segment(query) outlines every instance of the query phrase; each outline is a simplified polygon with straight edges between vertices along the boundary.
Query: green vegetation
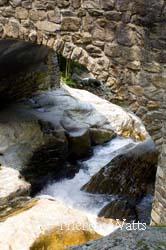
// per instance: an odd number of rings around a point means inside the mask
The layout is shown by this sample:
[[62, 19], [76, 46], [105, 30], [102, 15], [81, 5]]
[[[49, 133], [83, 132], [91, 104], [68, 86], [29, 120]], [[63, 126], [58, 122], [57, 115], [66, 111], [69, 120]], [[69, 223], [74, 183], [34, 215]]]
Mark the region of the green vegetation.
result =
[[64, 229], [62, 230], [58, 228], [56, 228], [50, 232], [45, 232], [45, 234], [41, 235], [33, 244], [30, 249], [31, 250], [63, 250], [67, 249], [66, 247], [82, 244], [87, 242], [91, 240], [94, 240], [102, 237], [96, 233], [87, 231], [76, 230], [72, 230]]
[[111, 102], [125, 109], [128, 109], [129, 107], [129, 103], [128, 102], [124, 100], [120, 100], [116, 99], [117, 100], [111, 100]]
[[159, 242], [156, 243], [160, 246], [162, 246], [166, 247], [166, 241], [164, 242], [159, 241]]
[[73, 81], [69, 76], [65, 76], [62, 71], [61, 73], [61, 81], [68, 85], [68, 86], [72, 87], [76, 87], [76, 82]]
[[158, 229], [162, 228], [165, 228], [166, 230], [166, 225], [153, 225], [150, 227], [156, 228], [160, 228]]
[[61, 77], [61, 81], [70, 86], [71, 87], [76, 87], [77, 85], [77, 84], [73, 79], [72, 81], [72, 76], [75, 71], [78, 70], [83, 71], [87, 71], [87, 69], [85, 67], [74, 61], [73, 60], [64, 58], [63, 56], [59, 54], [58, 57], [58, 59], [60, 67]]
[[72, 87], [76, 87], [76, 83], [71, 79], [72, 71], [73, 73], [73, 68], [75, 63], [72, 60], [64, 58], [62, 55], [58, 55], [58, 59], [60, 67], [61, 75], [61, 81], [68, 85], [68, 86]]
[[140, 240], [139, 242], [138, 240], [137, 246], [138, 246], [140, 250], [150, 250], [150, 249], [146, 242], [144, 241], [146, 240]]

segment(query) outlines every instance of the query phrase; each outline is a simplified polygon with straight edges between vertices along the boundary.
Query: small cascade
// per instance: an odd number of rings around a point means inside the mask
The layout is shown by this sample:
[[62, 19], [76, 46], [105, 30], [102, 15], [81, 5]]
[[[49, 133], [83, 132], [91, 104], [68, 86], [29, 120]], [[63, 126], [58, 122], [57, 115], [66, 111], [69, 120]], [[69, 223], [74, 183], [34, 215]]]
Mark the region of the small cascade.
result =
[[40, 193], [40, 195], [48, 195], [53, 197], [57, 200], [62, 201], [68, 206], [79, 209], [79, 210], [84, 211], [87, 215], [96, 232], [102, 235], [107, 235], [113, 231], [118, 227], [110, 224], [102, 223], [97, 221], [97, 215], [102, 208], [109, 202], [115, 198], [115, 196], [111, 195], [92, 194], [81, 191], [81, 187], [89, 181], [92, 176], [96, 173], [103, 167], [110, 162], [110, 160], [118, 154], [122, 150], [126, 147], [131, 147], [135, 145], [132, 139], [119, 138], [114, 139], [107, 143], [101, 146], [97, 146], [93, 147], [93, 156], [87, 160], [79, 161], [78, 163], [80, 166], [80, 170], [73, 179], [64, 179], [58, 182], [52, 183], [46, 186]]

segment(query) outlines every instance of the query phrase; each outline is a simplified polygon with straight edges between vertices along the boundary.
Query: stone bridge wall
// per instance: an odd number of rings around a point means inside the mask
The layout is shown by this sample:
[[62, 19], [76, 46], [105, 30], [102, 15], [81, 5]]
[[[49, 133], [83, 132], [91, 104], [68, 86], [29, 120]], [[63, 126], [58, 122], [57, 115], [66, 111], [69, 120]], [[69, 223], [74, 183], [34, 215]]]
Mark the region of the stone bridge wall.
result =
[[50, 87], [59, 86], [60, 78], [57, 56], [56, 53], [44, 46], [40, 46], [34, 43], [25, 42], [17, 40], [7, 39], [9, 40], [2, 39], [0, 42], [0, 108], [9, 103], [13, 101], [17, 100], [30, 96], [38, 90], [47, 89]]
[[[105, 88], [108, 98], [113, 95], [120, 100], [125, 100], [134, 112], [141, 117], [159, 149], [163, 151], [163, 156], [165, 156], [165, 148], [163, 138], [165, 139], [164, 130], [164, 122], [163, 117], [165, 105], [163, 100], [166, 86], [166, 27], [164, 27], [166, 15], [166, 2], [162, 0], [56, 0], [0, 0], [0, 36], [2, 39], [11, 38], [32, 42], [45, 45], [60, 53], [65, 57], [76, 61], [83, 65], [104, 83]], [[162, 161], [158, 173], [156, 195], [156, 199], [155, 204], [161, 204], [161, 210], [166, 209], [166, 198], [161, 185], [165, 186], [165, 175], [161, 170], [166, 163]], [[155, 208], [159, 206], [154, 205], [153, 221], [158, 222], [157, 217], [160, 212]], [[162, 223], [166, 222], [166, 215]]]

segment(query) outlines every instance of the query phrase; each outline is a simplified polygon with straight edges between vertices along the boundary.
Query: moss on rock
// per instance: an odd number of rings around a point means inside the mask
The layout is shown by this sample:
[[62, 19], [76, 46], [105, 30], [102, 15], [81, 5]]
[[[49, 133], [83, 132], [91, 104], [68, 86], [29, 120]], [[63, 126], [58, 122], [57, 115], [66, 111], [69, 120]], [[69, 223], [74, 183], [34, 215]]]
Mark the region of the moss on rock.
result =
[[65, 247], [72, 246], [82, 244], [88, 242], [88, 241], [97, 239], [101, 237], [101, 236], [96, 233], [92, 232], [85, 231], [81, 230], [68, 230], [67, 228], [62, 230], [58, 228], [55, 228], [53, 231], [45, 233], [38, 238], [31, 247], [30, 250], [64, 250], [67, 248]]

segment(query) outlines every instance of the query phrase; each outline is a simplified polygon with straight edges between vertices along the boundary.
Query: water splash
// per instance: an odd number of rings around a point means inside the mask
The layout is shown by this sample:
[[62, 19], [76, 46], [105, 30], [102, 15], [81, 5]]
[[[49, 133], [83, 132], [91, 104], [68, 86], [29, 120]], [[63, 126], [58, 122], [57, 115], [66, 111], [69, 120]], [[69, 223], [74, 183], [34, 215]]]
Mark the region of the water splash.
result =
[[92, 224], [96, 232], [100, 233], [102, 235], [107, 235], [116, 229], [117, 227], [113, 225], [102, 223], [97, 221], [97, 215], [102, 208], [109, 202], [115, 198], [115, 196], [108, 195], [92, 194], [81, 191], [81, 187], [89, 181], [92, 176], [96, 173], [103, 167], [110, 162], [110, 160], [118, 154], [122, 150], [127, 147], [131, 147], [136, 144], [130, 139], [120, 138], [120, 137], [114, 139], [107, 143], [102, 146], [95, 146], [93, 149], [93, 155], [90, 159], [83, 161], [79, 161], [78, 163], [81, 167], [79, 172], [75, 176], [73, 179], [65, 179], [48, 185], [41, 191], [40, 195], [48, 195], [53, 196], [56, 200], [63, 201], [67, 206], [78, 209], [85, 212], [88, 218]]

